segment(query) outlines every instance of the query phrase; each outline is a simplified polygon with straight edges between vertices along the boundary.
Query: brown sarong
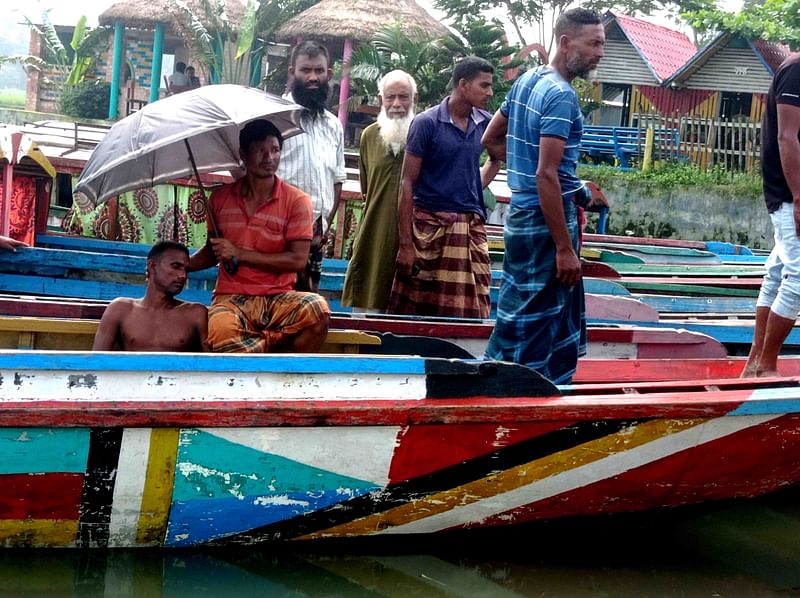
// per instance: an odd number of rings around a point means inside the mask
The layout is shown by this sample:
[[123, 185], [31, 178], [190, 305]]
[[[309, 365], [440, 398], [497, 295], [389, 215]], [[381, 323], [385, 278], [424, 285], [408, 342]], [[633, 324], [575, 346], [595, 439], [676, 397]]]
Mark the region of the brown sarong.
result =
[[330, 312], [326, 300], [315, 293], [297, 292], [291, 291], [271, 296], [230, 295], [215, 296], [209, 311], [208, 344], [212, 352], [239, 352], [262, 353], [280, 346], [288, 337], [317, 324]]
[[395, 275], [388, 308], [389, 313], [415, 315], [472, 318], [488, 318], [490, 313], [490, 301], [491, 265], [483, 217], [475, 213], [432, 212], [415, 207], [413, 214], [413, 238], [416, 257], [414, 275], [410, 277], [399, 273]]

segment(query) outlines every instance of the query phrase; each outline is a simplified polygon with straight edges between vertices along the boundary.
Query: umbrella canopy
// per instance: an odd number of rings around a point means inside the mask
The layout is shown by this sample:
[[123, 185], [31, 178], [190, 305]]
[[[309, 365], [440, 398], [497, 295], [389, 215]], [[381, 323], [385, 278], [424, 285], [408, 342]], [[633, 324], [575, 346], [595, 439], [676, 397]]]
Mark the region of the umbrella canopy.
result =
[[[96, 204], [123, 192], [154, 185], [178, 178], [190, 177], [193, 173], [192, 158], [199, 173], [229, 170], [234, 173], [244, 171], [239, 155], [239, 131], [248, 122], [261, 118], [269, 119], [286, 138], [302, 132], [300, 125], [301, 106], [269, 93], [237, 85], [211, 85], [174, 95], [150, 104], [116, 123], [94, 150], [87, 161], [75, 190]], [[187, 144], [187, 139], [191, 148], [191, 158]]]

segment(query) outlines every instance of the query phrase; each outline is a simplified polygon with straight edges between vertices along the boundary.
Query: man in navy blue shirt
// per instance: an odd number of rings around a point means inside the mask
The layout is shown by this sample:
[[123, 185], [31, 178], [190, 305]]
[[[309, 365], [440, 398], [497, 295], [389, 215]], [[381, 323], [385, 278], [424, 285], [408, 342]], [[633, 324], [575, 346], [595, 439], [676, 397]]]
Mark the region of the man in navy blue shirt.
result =
[[500, 162], [488, 161], [481, 170], [479, 160], [483, 148], [481, 138], [492, 115], [484, 110], [493, 94], [492, 83], [494, 68], [485, 60], [472, 56], [463, 58], [454, 68], [451, 94], [440, 103], [417, 116], [410, 126], [402, 169], [399, 211], [399, 247], [396, 272], [387, 312], [403, 314], [476, 318], [488, 318], [490, 309], [489, 287], [491, 280], [491, 266], [484, 223], [486, 215], [482, 192], [499, 170]]
[[576, 173], [583, 122], [577, 95], [570, 82], [578, 77], [586, 78], [604, 55], [604, 30], [600, 16], [594, 11], [576, 7], [561, 14], [555, 25], [556, 52], [549, 65], [522, 75], [514, 84], [500, 109], [493, 118], [483, 139], [490, 156], [507, 162], [508, 181], [512, 194], [504, 235], [505, 252], [496, 323], [485, 357], [528, 365], [557, 383], [569, 383], [576, 369], [578, 357], [586, 352], [584, 296], [578, 252], [578, 224], [574, 196], [583, 186]]

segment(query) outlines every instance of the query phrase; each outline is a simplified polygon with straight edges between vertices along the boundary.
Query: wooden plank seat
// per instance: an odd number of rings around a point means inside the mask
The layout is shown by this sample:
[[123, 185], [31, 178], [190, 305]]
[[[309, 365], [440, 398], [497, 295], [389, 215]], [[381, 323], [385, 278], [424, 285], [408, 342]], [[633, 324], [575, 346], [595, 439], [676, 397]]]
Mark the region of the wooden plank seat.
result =
[[[598, 162], [610, 158], [616, 158], [621, 168], [630, 168], [629, 157], [638, 156], [644, 152], [646, 133], [646, 129], [641, 129], [637, 127], [616, 127], [592, 125], [585, 125], [580, 147], [581, 153], [590, 157], [593, 161]], [[655, 157], [679, 157], [679, 134], [677, 129], [669, 128], [654, 128], [653, 148]]]
[[[94, 336], [100, 321], [87, 319], [67, 319], [32, 317], [22, 317], [0, 316], [0, 349], [49, 350], [62, 350], [66, 351], [83, 350], [91, 350]], [[349, 354], [360, 353], [363, 346], [381, 346], [381, 337], [363, 331], [347, 329], [328, 330], [329, 332], [320, 353], [342, 353]]]

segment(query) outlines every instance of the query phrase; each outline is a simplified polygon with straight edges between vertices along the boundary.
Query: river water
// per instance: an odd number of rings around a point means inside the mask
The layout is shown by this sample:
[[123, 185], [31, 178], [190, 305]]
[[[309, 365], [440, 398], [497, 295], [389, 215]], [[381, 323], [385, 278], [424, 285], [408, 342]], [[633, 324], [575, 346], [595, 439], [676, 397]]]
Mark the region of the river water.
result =
[[530, 526], [517, 529], [378, 542], [344, 542], [304, 544], [268, 549], [258, 548], [185, 551], [78, 551], [74, 550], [0, 551], [0, 596], [41, 598], [50, 597], [179, 597], [232, 596], [250, 598], [255, 596], [396, 597], [477, 597], [690, 596], [717, 597], [800, 596], [800, 490], [793, 490], [754, 502], [644, 516], [629, 516]]

